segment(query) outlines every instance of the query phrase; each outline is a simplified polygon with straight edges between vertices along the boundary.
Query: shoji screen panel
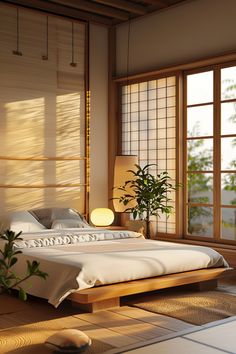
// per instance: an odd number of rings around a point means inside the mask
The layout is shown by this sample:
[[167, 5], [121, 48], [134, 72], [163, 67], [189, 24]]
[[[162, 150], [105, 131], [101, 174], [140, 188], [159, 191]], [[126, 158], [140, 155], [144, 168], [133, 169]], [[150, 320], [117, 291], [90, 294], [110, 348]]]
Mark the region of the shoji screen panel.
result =
[[[175, 184], [176, 176], [176, 76], [169, 77], [123, 86], [121, 94], [122, 114], [122, 154], [127, 155], [137, 155], [141, 166], [148, 164], [156, 164], [158, 167], [152, 166], [153, 174], [167, 171]], [[176, 230], [175, 214], [174, 213], [168, 218], [162, 214], [157, 218], [154, 219], [156, 231], [160, 233], [167, 233], [174, 234]], [[173, 191], [169, 197], [173, 200], [169, 204], [175, 208], [175, 194]]]
[[[78, 22], [72, 22], [67, 19], [51, 16], [39, 12], [18, 8], [18, 34], [17, 30], [17, 7], [0, 4], [0, 44], [1, 48], [0, 65], [0, 201], [1, 215], [13, 210], [19, 210], [47, 206], [71, 206], [85, 213], [86, 187], [86, 138], [85, 87], [86, 25]], [[17, 50], [23, 55], [17, 55], [12, 52]]]

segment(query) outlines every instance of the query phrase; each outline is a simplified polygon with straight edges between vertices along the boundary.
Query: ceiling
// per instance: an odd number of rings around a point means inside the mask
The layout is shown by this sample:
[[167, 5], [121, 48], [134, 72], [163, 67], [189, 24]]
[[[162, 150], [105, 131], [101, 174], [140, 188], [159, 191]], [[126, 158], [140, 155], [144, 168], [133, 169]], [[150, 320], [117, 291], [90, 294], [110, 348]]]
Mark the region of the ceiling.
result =
[[10, 0], [6, 2], [31, 8], [42, 10], [47, 12], [66, 16], [77, 19], [103, 24], [107, 26], [110, 26], [127, 21], [130, 19], [137, 18], [156, 11], [161, 10], [189, 0]]

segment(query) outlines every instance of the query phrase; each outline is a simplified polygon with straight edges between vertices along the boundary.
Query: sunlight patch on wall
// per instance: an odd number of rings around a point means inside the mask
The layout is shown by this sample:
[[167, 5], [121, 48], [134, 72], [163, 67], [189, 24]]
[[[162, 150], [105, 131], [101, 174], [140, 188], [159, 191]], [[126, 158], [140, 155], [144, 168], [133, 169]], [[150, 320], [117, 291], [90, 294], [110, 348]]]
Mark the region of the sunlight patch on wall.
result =
[[84, 141], [85, 140], [81, 141], [81, 136], [84, 136], [84, 121], [81, 125], [81, 98], [82, 98], [80, 93], [69, 93], [71, 94], [59, 95], [56, 98], [56, 114], [57, 118], [56, 127], [56, 156], [84, 156]]
[[36, 186], [48, 184], [52, 185], [55, 184], [59, 185], [72, 184], [78, 184], [83, 182], [84, 169], [79, 164], [83, 164], [83, 160], [81, 161], [54, 161], [48, 160], [44, 161], [40, 161], [8, 160], [1, 161], [0, 174], [0, 184], [10, 185], [14, 187], [21, 186]]
[[2, 127], [1, 131], [4, 136], [5, 146], [1, 146], [0, 152], [6, 156], [18, 156], [22, 157], [29, 156], [42, 156], [44, 151], [44, 112], [45, 108], [44, 97], [31, 99], [19, 100], [13, 102], [5, 103], [4, 107], [5, 111], [5, 119], [3, 119], [5, 129]]

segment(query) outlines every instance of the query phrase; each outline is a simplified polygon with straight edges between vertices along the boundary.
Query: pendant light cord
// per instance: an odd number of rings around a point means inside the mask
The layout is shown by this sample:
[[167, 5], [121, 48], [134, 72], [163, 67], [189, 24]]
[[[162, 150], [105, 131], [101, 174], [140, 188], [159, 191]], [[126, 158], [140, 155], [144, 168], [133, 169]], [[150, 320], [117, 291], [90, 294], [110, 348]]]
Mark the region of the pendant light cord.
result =
[[129, 16], [128, 23], [127, 44], [127, 56], [126, 71], [127, 85], [128, 87], [129, 70], [130, 52], [129, 54], [130, 50], [130, 25], [131, 23], [130, 18], [130, 14]]
[[19, 10], [17, 7], [17, 52], [19, 52]]
[[[126, 81], [127, 93], [129, 112], [129, 123], [130, 133], [131, 131], [131, 92], [129, 84], [129, 73], [130, 55], [130, 26], [131, 22], [130, 19], [130, 14], [129, 17], [128, 22], [127, 39], [127, 55], [126, 72]], [[129, 145], [130, 155], [131, 153], [131, 139], [130, 137]]]
[[14, 50], [11, 52], [15, 55], [23, 56], [22, 55], [22, 53], [19, 49], [19, 10], [17, 6], [16, 13], [16, 50]]
[[42, 59], [44, 60], [48, 60], [49, 50], [49, 20], [47, 15], [46, 20], [46, 54], [44, 55], [42, 55]]
[[78, 65], [74, 62], [74, 22], [72, 22], [72, 35], [71, 33], [72, 37], [72, 43], [71, 41], [72, 45], [72, 49], [71, 47], [72, 53], [72, 60], [70, 64], [70, 65], [74, 67]]

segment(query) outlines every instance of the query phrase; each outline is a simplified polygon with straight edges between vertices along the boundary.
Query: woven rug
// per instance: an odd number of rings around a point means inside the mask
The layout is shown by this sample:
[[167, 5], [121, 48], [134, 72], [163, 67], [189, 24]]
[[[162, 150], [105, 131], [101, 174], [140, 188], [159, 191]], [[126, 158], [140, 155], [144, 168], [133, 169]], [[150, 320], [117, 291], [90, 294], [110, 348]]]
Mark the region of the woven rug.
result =
[[44, 345], [45, 340], [50, 336], [66, 328], [76, 328], [85, 332], [92, 339], [92, 344], [90, 348], [86, 350], [86, 354], [101, 354], [115, 347], [105, 342], [100, 341], [96, 333], [96, 326], [86, 321], [81, 321], [77, 316], [79, 311], [72, 307], [70, 303], [61, 304], [60, 309], [56, 309], [44, 300], [32, 298], [25, 302], [19, 300], [13, 296], [6, 295], [1, 294], [0, 299], [0, 354], [52, 354], [52, 351]]
[[177, 319], [197, 325], [201, 325], [228, 317], [236, 315], [236, 296], [223, 293], [219, 291], [206, 291], [202, 292], [180, 291], [176, 290], [176, 292], [167, 292], [159, 294], [142, 296], [134, 300], [128, 301], [128, 305], [156, 313], [176, 318]]
[[[65, 319], [55, 319], [57, 320], [44, 321], [26, 325], [13, 327], [6, 330], [0, 330], [0, 353], [15, 354], [52, 354], [52, 350], [48, 348], [44, 345], [45, 340], [51, 335], [62, 330]], [[86, 354], [100, 354], [104, 353], [109, 350], [114, 348], [113, 346], [107, 343], [98, 340], [90, 336], [92, 343], [91, 347], [86, 350]], [[68, 327], [75, 328], [75, 323], [73, 323], [73, 318], [67, 318], [66, 323]], [[71, 327], [69, 325], [71, 321]]]
[[[0, 353], [15, 354], [52, 354], [52, 350], [49, 349], [42, 344], [32, 344], [27, 346], [15, 349], [8, 351], [9, 350]], [[115, 348], [112, 346], [94, 339], [91, 346], [86, 350], [86, 354], [100, 354], [104, 353], [109, 350]]]

